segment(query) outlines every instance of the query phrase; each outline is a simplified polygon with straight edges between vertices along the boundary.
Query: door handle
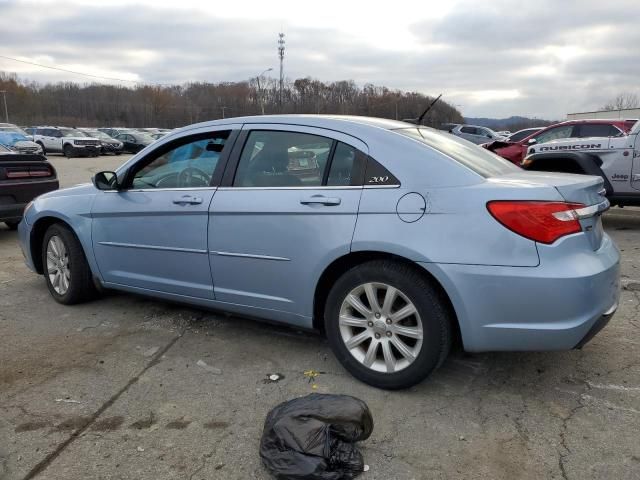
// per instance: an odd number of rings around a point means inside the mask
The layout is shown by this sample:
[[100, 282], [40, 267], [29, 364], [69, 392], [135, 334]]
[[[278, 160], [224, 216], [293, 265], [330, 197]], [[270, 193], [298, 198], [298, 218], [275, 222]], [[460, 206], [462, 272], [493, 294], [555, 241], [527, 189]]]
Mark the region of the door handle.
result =
[[184, 196], [174, 198], [172, 203], [179, 205], [193, 205], [200, 204], [202, 203], [202, 199], [203, 198], [189, 195], [182, 195]]
[[300, 200], [300, 203], [304, 205], [318, 205], [335, 206], [340, 205], [341, 199], [337, 197], [326, 197], [323, 195], [312, 195], [314, 196], [306, 197]]

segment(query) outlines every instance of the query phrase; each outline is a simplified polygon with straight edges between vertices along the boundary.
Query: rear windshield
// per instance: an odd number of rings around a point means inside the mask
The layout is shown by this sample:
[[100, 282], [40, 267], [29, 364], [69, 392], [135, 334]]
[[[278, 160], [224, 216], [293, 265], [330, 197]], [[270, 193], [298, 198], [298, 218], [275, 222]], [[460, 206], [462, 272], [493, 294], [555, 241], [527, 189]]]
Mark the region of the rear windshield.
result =
[[446, 155], [480, 175], [486, 178], [503, 175], [511, 172], [521, 170], [516, 165], [479, 146], [466, 141], [448, 133], [442, 133], [432, 129], [426, 128], [407, 128], [394, 130], [396, 132], [419, 141], [440, 152]]

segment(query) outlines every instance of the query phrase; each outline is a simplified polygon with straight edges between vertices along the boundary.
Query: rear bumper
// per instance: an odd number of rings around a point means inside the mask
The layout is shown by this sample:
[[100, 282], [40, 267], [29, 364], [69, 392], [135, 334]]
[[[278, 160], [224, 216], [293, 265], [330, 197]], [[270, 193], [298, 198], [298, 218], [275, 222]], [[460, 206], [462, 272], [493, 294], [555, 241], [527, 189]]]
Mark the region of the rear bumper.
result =
[[2, 188], [0, 191], [0, 221], [16, 221], [21, 219], [26, 205], [32, 200], [41, 194], [59, 189], [59, 182], [56, 178], [49, 180], [45, 180], [18, 182], [2, 184]]
[[600, 248], [596, 251], [585, 249], [562, 249], [575, 252], [553, 257], [539, 247], [541, 263], [538, 267], [509, 267], [445, 264], [423, 264], [441, 283], [450, 296], [459, 321], [464, 348], [469, 351], [528, 351], [567, 350], [586, 344], [611, 318], [619, 299], [620, 254], [610, 238], [605, 235]]
[[618, 306], [616, 303], [610, 310], [606, 312], [595, 322], [582, 340], [573, 348], [580, 349], [592, 339], [607, 325], [612, 318], [616, 311]]

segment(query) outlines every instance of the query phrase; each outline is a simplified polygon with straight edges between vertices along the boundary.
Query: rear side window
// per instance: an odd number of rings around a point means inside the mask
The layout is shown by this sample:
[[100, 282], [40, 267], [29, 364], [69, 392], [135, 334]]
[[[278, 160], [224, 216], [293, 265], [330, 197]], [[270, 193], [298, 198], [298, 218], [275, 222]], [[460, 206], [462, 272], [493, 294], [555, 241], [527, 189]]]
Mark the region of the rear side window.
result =
[[474, 127], [463, 127], [459, 130], [463, 133], [470, 134], [479, 134], [478, 129]]
[[582, 124], [579, 128], [579, 132], [578, 137], [582, 138], [593, 137], [610, 137], [621, 136], [623, 133], [612, 125], [604, 124]]
[[564, 125], [566, 126], [561, 126], [550, 129], [541, 133], [535, 137], [538, 144], [539, 143], [544, 143], [553, 140], [560, 139], [571, 138], [574, 131], [574, 125]]
[[520, 170], [516, 165], [492, 153], [485, 149], [452, 135], [443, 134], [435, 130], [424, 128], [407, 128], [394, 131], [420, 142], [440, 152], [482, 176], [486, 178], [497, 176]]

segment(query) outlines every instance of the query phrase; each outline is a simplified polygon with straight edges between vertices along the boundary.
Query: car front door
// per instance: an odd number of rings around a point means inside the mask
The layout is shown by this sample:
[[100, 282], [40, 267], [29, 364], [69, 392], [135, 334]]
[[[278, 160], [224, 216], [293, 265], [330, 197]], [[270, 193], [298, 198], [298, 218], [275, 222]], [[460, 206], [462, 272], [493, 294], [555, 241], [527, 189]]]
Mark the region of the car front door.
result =
[[45, 148], [48, 152], [62, 152], [62, 134], [58, 131], [54, 129], [42, 129], [42, 140], [44, 144]]
[[271, 124], [244, 125], [223, 180], [212, 203], [209, 230], [209, 245], [216, 301], [257, 308], [264, 317], [270, 312], [287, 312], [307, 327], [311, 318], [315, 283], [321, 272], [333, 259], [349, 252], [356, 221], [362, 186], [362, 176], [368, 148], [361, 140], [337, 132], [316, 128]]
[[128, 287], [137, 291], [151, 291], [198, 298], [213, 299], [213, 287], [207, 249], [207, 231], [209, 220], [209, 207], [216, 190], [227, 157], [240, 126], [227, 125], [222, 128], [202, 128], [160, 145], [129, 167], [119, 180], [122, 184], [120, 190], [100, 191], [96, 196], [92, 210], [92, 239], [95, 257], [103, 280], [109, 284]]

